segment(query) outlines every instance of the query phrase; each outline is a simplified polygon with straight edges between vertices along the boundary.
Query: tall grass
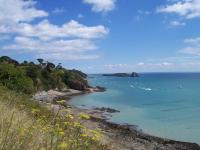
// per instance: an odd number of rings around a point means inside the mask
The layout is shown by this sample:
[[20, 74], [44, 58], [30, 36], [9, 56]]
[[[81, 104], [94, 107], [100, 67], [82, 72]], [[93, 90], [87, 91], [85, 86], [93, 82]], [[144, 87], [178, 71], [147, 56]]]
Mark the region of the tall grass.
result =
[[[0, 87], [0, 150], [58, 150], [62, 149], [71, 150], [102, 150], [107, 148], [99, 143], [101, 136], [100, 132], [97, 130], [91, 130], [86, 128], [79, 122], [74, 117], [70, 112], [70, 110], [61, 108], [55, 113], [51, 112], [48, 108], [40, 105], [36, 102], [31, 100], [27, 95], [25, 95], [11, 91], [3, 87]], [[79, 118], [82, 119], [89, 119], [89, 116], [80, 113]]]

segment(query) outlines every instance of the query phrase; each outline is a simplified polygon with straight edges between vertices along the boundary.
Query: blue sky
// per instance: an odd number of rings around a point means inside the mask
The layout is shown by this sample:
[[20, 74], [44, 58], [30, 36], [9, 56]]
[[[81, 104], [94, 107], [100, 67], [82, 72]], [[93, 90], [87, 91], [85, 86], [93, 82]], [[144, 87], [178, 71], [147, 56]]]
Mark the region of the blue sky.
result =
[[66, 68], [76, 68], [89, 73], [122, 72], [129, 72], [133, 71], [142, 72], [159, 72], [200, 71], [200, 0], [105, 0], [42, 0], [38, 1], [34, 0], [25, 1], [21, 0], [0, 0], [0, 54], [10, 56], [20, 61], [27, 60], [35, 60], [40, 57], [55, 63], [61, 62]]

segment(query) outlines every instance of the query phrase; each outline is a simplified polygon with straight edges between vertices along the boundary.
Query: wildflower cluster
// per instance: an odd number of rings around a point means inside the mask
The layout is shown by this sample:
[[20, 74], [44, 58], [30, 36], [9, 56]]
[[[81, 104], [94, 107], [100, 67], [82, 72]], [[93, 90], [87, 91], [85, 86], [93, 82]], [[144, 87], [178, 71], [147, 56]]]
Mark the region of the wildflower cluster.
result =
[[[99, 142], [101, 135], [100, 130], [92, 130], [88, 129], [81, 123], [76, 119], [78, 117], [79, 119], [86, 120], [90, 118], [90, 116], [86, 114], [80, 113], [77, 117], [72, 114], [70, 110], [62, 107], [55, 113], [52, 113], [45, 110], [45, 108], [39, 107], [35, 104], [30, 104], [35, 107], [28, 109], [29, 107], [26, 101], [22, 104], [19, 103], [19, 107], [16, 107], [16, 105], [10, 105], [10, 101], [20, 101], [22, 97], [16, 97], [16, 95], [11, 95], [5, 92], [5, 94], [0, 97], [0, 150], [13, 149], [18, 149], [23, 150], [27, 149], [34, 150], [52, 150], [56, 149], [61, 150], [78, 150], [78, 149], [82, 150], [105, 149], [105, 146], [102, 146]], [[56, 103], [61, 104], [65, 102], [63, 100]], [[7, 98], [7, 101], [2, 101]], [[0, 90], [1, 93], [1, 87]], [[9, 103], [6, 102], [9, 101]]]

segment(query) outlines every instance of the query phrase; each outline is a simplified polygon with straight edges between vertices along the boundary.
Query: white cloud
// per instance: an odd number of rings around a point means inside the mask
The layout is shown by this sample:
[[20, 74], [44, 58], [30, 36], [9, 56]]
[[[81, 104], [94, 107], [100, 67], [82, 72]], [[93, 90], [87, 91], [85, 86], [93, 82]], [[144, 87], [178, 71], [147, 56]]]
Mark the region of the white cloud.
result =
[[52, 61], [56, 60], [54, 61], [58, 60], [60, 61], [71, 60], [75, 60], [73, 61], [79, 60], [98, 59], [99, 57], [99, 55], [95, 55], [94, 53], [94, 55], [88, 54], [69, 54], [63, 53], [65, 54], [59, 53], [54, 53], [50, 55], [48, 54], [41, 54], [37, 55], [37, 58], [43, 58], [47, 60], [54, 60]]
[[104, 66], [104, 67], [110, 69], [114, 69], [119, 68], [117, 69], [122, 68], [129, 66], [126, 64], [107, 64], [105, 65]]
[[159, 65], [164, 66], [165, 66], [165, 67], [173, 65], [172, 63], [168, 62], [164, 62]]
[[170, 24], [172, 26], [185, 26], [185, 23], [183, 22], [175, 21], [171, 21]]
[[[102, 25], [92, 26], [87, 26], [80, 23], [74, 20], [67, 22], [60, 26], [50, 23], [45, 17], [49, 14], [42, 10], [36, 9], [36, 2], [32, 0], [25, 1], [23, 0], [0, 0], [0, 35], [4, 35], [5, 38], [1, 39], [5, 41], [7, 37], [14, 37], [0, 46], [0, 50], [11, 51], [15, 53], [19, 53], [21, 52], [30, 54], [36, 57], [40, 56], [44, 56], [45, 58], [62, 60], [61, 59], [69, 60], [88, 59], [94, 59], [100, 57], [95, 54], [91, 54], [91, 50], [98, 49], [95, 43], [95, 39], [101, 38], [108, 34], [109, 30]], [[33, 23], [30, 22], [38, 18], [42, 21], [37, 21]]]
[[164, 71], [169, 70], [173, 70], [176, 66], [177, 65], [179, 66], [180, 64], [168, 61], [164, 61], [163, 59], [159, 60], [158, 59], [154, 59], [154, 62], [150, 62], [148, 61], [135, 63], [129, 64], [107, 64], [103, 66], [104, 70], [106, 69], [109, 72], [118, 72], [120, 70], [122, 72], [130, 72], [137, 71], [135, 72], [142, 71], [157, 71], [166, 70]]
[[[141, 62], [137, 62], [129, 64], [124, 64], [122, 68], [121, 66], [123, 65], [115, 64], [110, 64], [102, 66], [102, 71], [102, 72], [106, 72], [115, 73], [120, 71], [121, 72], [134, 72], [132, 71], [141, 72], [166, 72], [189, 71], [198, 71], [197, 68], [199, 67], [200, 63], [200, 55], [189, 55], [179, 56], [180, 55], [171, 57], [158, 58], [146, 59]], [[101, 68], [101, 67], [98, 67], [98, 69]]]
[[195, 38], [185, 39], [184, 42], [188, 44], [193, 44], [200, 45], [200, 37]]
[[196, 37], [198, 38], [185, 39], [184, 41], [187, 45], [188, 43], [187, 47], [184, 48], [179, 51], [179, 52], [187, 54], [198, 55], [200, 55], [200, 37]]
[[17, 53], [20, 49], [20, 52], [26, 52], [36, 55], [36, 57], [44, 57], [45, 59], [58, 60], [69, 60], [94, 59], [100, 57], [97, 55], [92, 55], [85, 52], [87, 52], [96, 49], [96, 46], [89, 40], [84, 39], [64, 40], [56, 40], [44, 42], [44, 41], [34, 39], [23, 37], [16, 37], [14, 41], [14, 44], [5, 46], [1, 49], [9, 51], [10, 50], [15, 50]]
[[5, 46], [2, 48], [9, 50], [9, 49], [16, 50], [23, 50], [31, 52], [43, 53], [47, 53], [51, 52], [52, 53], [59, 52], [63, 53], [64, 52], [68, 52], [72, 53], [79, 52], [83, 52], [96, 49], [96, 47], [93, 42], [89, 41], [91, 40], [82, 39], [64, 40], [58, 40], [46, 41], [46, 42], [39, 40], [23, 37], [16, 37], [14, 40], [14, 44]]
[[135, 65], [137, 66], [144, 66], [146, 64], [144, 62], [140, 62]]
[[159, 7], [157, 10], [157, 12], [168, 13], [174, 13], [187, 19], [196, 18], [196, 17], [200, 17], [200, 0], [178, 0], [180, 1], [176, 1], [171, 4], [169, 4], [165, 6]]
[[46, 40], [57, 38], [70, 38], [68, 37], [75, 38], [85, 38], [89, 39], [94, 38], [98, 38], [102, 37], [108, 33], [110, 31], [101, 25], [90, 27], [86, 26], [81, 24], [76, 21], [72, 20], [69, 22], [62, 25], [61, 27], [50, 23], [48, 20], [44, 20], [35, 25], [30, 24], [26, 23], [21, 23], [15, 26], [11, 26], [7, 31], [8, 32], [16, 33], [23, 36], [33, 37], [37, 37], [41, 39]]
[[116, 0], [83, 0], [84, 3], [87, 3], [92, 5], [92, 11], [97, 12], [107, 12], [113, 10], [115, 8], [115, 4]]
[[172, 62], [166, 62], [168, 61], [162, 62], [162, 60], [156, 60], [156, 62], [150, 62], [142, 63], [144, 62], [140, 63], [135, 64], [137, 65], [132, 65], [138, 68], [142, 68], [140, 67], [147, 68], [158, 68], [156, 69], [161, 68], [171, 67], [173, 64]]
[[36, 18], [40, 17], [44, 17], [48, 16], [48, 13], [42, 10], [35, 9], [36, 1], [28, 0], [29, 1], [19, 0], [0, 0], [0, 24], [5, 23], [11, 24], [9, 23], [17, 23], [21, 21], [26, 22], [28, 22], [33, 20]]
[[200, 47], [187, 47], [180, 50], [181, 54], [182, 53], [196, 55], [200, 55]]

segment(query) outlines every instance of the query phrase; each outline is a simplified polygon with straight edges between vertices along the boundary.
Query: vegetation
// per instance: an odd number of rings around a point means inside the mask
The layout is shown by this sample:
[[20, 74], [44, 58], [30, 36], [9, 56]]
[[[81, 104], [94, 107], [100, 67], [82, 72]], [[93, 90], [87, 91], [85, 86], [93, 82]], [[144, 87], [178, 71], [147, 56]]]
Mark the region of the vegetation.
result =
[[86, 79], [87, 75], [77, 70], [70, 70], [63, 68], [61, 64], [56, 65], [52, 63], [47, 61], [47, 62], [42, 59], [37, 59], [39, 63], [40, 64], [36, 64], [33, 62], [24, 61], [23, 63], [19, 63], [19, 62], [7, 56], [4, 56], [0, 57], [0, 84], [1, 84], [12, 90], [14, 90], [18, 92], [22, 92], [27, 94], [31, 94], [37, 91], [42, 90], [56, 89], [61, 90], [65, 89], [70, 88], [78, 90], [84, 90], [89, 87]]
[[53, 150], [89, 150], [98, 149], [102, 150], [107, 148], [99, 143], [101, 136], [99, 129], [93, 130], [87, 128], [82, 124], [84, 120], [90, 119], [90, 116], [82, 113], [73, 115], [70, 110], [61, 105], [66, 102], [63, 100], [57, 100], [57, 106], [50, 104], [39, 104], [39, 102], [31, 100], [31, 94], [39, 90], [59, 89], [60, 90], [70, 88], [81, 90], [84, 90], [89, 86], [86, 79], [87, 75], [77, 70], [68, 70], [64, 68], [59, 63], [57, 66], [50, 62], [46, 62], [42, 59], [38, 59], [39, 65], [32, 62], [24, 61], [22, 64], [6, 56], [0, 57], [0, 150]]
[[[88, 115], [82, 113], [78, 115], [78, 119], [70, 113], [70, 109], [65, 109], [61, 106], [56, 112], [52, 112], [51, 110], [52, 105], [46, 106], [42, 106], [38, 103], [34, 101], [30, 100], [29, 96], [22, 94], [17, 93], [6, 88], [0, 86], [0, 146], [0, 150], [10, 150], [14, 149], [25, 150], [27, 149], [32, 150], [64, 150], [92, 150], [97, 149], [102, 150], [107, 148], [98, 142], [101, 137], [100, 130], [90, 130], [83, 126], [80, 122], [80, 120], [89, 119]], [[64, 100], [61, 100], [56, 102], [62, 104]]]

